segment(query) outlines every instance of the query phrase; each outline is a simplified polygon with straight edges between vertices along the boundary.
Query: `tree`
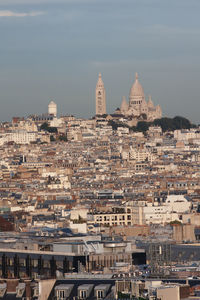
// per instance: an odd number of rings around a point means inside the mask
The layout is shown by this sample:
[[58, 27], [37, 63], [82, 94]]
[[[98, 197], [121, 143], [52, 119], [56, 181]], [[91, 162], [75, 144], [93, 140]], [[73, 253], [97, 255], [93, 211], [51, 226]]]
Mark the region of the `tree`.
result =
[[40, 126], [40, 130], [42, 130], [47, 131], [49, 127], [48, 123], [46, 122], [45, 122]]
[[67, 142], [67, 136], [65, 135], [61, 135], [57, 138], [61, 141]]
[[182, 129], [187, 129], [191, 128], [191, 124], [189, 120], [183, 117], [177, 116], [173, 119], [174, 125], [176, 128], [176, 129], [180, 129], [184, 128]]
[[141, 116], [143, 120], [147, 120], [147, 115], [144, 113], [142, 113]]
[[150, 126], [148, 122], [143, 121], [139, 121], [136, 127], [137, 129], [137, 131], [143, 132], [143, 133], [147, 131], [149, 127]]
[[46, 131], [50, 133], [57, 133], [57, 128], [55, 127], [50, 127], [47, 122], [45, 122], [40, 126], [40, 130], [42, 130]]
[[50, 141], [53, 142], [56, 140], [52, 134], [50, 137]]
[[159, 126], [161, 127], [163, 132], [169, 131], [173, 131], [177, 129], [189, 129], [197, 126], [191, 123], [189, 120], [183, 117], [179, 116], [172, 118], [165, 117], [160, 119], [156, 119], [152, 122], [146, 122], [145, 119], [145, 114], [140, 115], [143, 117], [144, 121], [139, 121], [136, 126], [129, 127], [128, 125], [121, 122], [118, 122], [118, 123], [112, 120], [108, 121], [108, 125], [112, 126], [113, 131], [114, 130], [117, 130], [118, 127], [128, 127], [131, 131], [138, 132], [142, 132], [145, 134], [147, 130], [148, 130], [150, 126]]
[[163, 132], [168, 131], [173, 131], [179, 129], [189, 129], [193, 127], [195, 127], [195, 125], [192, 125], [190, 121], [189, 120], [185, 118], [180, 116], [177, 116], [173, 118], [166, 118], [157, 119], [153, 121], [153, 125], [160, 126], [162, 128]]
[[173, 220], [175, 221], [171, 221], [170, 224], [171, 225], [181, 225], [182, 223], [178, 220]]
[[112, 120], [110, 120], [109, 119], [108, 124], [110, 127], [111, 125], [113, 130], [117, 130], [118, 126], [118, 124]]

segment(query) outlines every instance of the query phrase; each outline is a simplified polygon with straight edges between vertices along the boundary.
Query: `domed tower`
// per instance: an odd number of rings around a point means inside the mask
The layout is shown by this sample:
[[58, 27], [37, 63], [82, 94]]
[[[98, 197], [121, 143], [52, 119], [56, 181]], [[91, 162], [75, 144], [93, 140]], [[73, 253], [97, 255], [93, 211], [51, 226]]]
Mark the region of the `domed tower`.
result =
[[48, 114], [51, 115], [55, 116], [56, 118], [57, 114], [57, 104], [53, 101], [51, 101], [48, 106]]
[[149, 99], [147, 103], [149, 109], [150, 108], [154, 108], [154, 105], [151, 97], [149, 94]]
[[158, 106], [157, 104], [156, 109], [156, 118], [159, 118], [157, 119], [162, 118], [162, 110], [159, 104]]
[[96, 87], [96, 115], [101, 115], [106, 114], [106, 95], [103, 81], [102, 80], [101, 73], [99, 73], [99, 76]]
[[126, 115], [128, 111], [128, 104], [125, 97], [123, 96], [122, 102], [121, 105], [120, 110], [122, 114]]
[[132, 86], [130, 90], [129, 99], [129, 106], [130, 108], [134, 108], [134, 110], [138, 112], [138, 114], [142, 113], [144, 109], [141, 109], [146, 106], [146, 103], [144, 93], [142, 86], [139, 82], [138, 78], [138, 74], [136, 73], [135, 77], [135, 81]]

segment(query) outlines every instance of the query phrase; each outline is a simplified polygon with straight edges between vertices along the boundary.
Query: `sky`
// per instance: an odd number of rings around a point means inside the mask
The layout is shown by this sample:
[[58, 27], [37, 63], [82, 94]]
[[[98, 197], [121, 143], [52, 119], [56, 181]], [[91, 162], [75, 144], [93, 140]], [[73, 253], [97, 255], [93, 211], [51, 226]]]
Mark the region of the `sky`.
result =
[[199, 16], [200, 6], [200, 0], [0, 0], [0, 121], [9, 121], [14, 116], [27, 116], [31, 114], [39, 114], [47, 112], [48, 103], [53, 100], [57, 103], [59, 114], [73, 114], [78, 117], [92, 117], [95, 113], [95, 89], [99, 71], [101, 72], [106, 92], [107, 112], [111, 113], [120, 105], [123, 95], [128, 101], [129, 91], [135, 77], [135, 72], [139, 73], [139, 80], [143, 87], [146, 97], [150, 94], [155, 104], [160, 104], [163, 110], [163, 115], [168, 117], [181, 116], [187, 117], [193, 122], [200, 124], [200, 20]]

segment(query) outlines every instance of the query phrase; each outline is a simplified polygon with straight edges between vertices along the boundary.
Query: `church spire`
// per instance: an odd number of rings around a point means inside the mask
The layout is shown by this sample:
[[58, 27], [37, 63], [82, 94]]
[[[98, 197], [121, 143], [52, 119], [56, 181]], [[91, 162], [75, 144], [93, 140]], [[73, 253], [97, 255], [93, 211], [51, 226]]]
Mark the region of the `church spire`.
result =
[[98, 79], [96, 87], [97, 89], [99, 87], [100, 88], [104, 87], [104, 83], [103, 82], [101, 73], [99, 73]]
[[101, 115], [106, 114], [106, 98], [104, 85], [101, 74], [100, 72], [99, 75], [96, 87], [96, 115]]

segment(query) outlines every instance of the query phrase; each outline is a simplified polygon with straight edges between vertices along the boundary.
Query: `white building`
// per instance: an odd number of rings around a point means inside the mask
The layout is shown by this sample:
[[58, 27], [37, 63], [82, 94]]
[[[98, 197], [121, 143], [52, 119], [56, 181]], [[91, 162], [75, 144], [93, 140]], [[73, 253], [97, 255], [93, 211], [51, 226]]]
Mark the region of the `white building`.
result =
[[9, 142], [13, 142], [17, 144], [30, 144], [31, 142], [35, 142], [38, 140], [49, 142], [50, 140], [49, 135], [43, 132], [31, 132], [24, 130], [17, 130], [10, 132], [1, 134], [0, 137], [0, 145], [2, 145]]
[[50, 127], [61, 127], [64, 123], [63, 119], [59, 118], [55, 118], [57, 117], [53, 118], [54, 119], [50, 121]]
[[182, 195], [168, 195], [166, 202], [162, 205], [154, 205], [152, 204], [143, 208], [144, 217], [146, 224], [163, 224], [168, 223], [172, 221], [179, 220], [180, 215], [182, 214], [190, 211], [191, 203]]
[[17, 144], [30, 144], [32, 142], [36, 141], [37, 136], [37, 132], [29, 132], [25, 130], [16, 130], [18, 131], [14, 131], [10, 133], [5, 134], [7, 135], [7, 142], [15, 142]]
[[51, 115], [55, 116], [56, 118], [57, 114], [57, 104], [53, 101], [51, 101], [48, 106], [48, 114]]
[[129, 105], [126, 101], [125, 97], [123, 97], [123, 98], [120, 110], [123, 115], [128, 116], [138, 117], [141, 115], [146, 115], [147, 119], [147, 121], [153, 121], [154, 119], [158, 119], [162, 117], [162, 111], [160, 106], [159, 105], [155, 106], [154, 105], [150, 95], [148, 102], [145, 99], [145, 97], [142, 85], [139, 82], [138, 78], [138, 74], [136, 72], [135, 81], [130, 89], [129, 98]]
[[136, 149], [132, 147], [130, 149], [130, 154], [129, 152], [130, 158], [131, 159], [136, 160], [138, 162], [143, 162], [147, 160], [148, 161], [153, 162], [155, 159], [154, 155], [148, 150], [146, 148], [140, 149]]
[[192, 129], [188, 130], [186, 129], [183, 129], [179, 130], [175, 130], [174, 133], [174, 138], [178, 140], [179, 141], [188, 141], [190, 139], [200, 139], [200, 131], [196, 129]]

